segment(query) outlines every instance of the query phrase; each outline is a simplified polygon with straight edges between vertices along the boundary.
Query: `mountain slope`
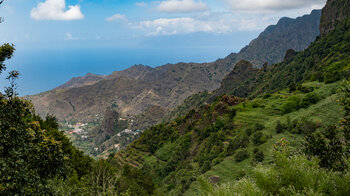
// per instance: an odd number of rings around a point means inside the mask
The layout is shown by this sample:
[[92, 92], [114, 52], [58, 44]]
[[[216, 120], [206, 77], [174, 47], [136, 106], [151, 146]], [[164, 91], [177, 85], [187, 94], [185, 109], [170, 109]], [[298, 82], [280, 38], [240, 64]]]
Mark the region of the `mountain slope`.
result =
[[[222, 181], [227, 182], [241, 178], [252, 171], [252, 166], [260, 162], [266, 165], [270, 164], [273, 159], [272, 149], [276, 143], [284, 144], [300, 150], [305, 136], [325, 127], [337, 123], [343, 116], [343, 108], [335, 101], [340, 97], [337, 93], [341, 82], [339, 81], [349, 77], [350, 64], [349, 60], [350, 52], [350, 17], [342, 21], [330, 32], [313, 43], [305, 51], [298, 53], [285, 62], [277, 64], [266, 70], [262, 69], [256, 72], [244, 82], [252, 87], [248, 89], [248, 94], [255, 97], [250, 100], [225, 95], [215, 98], [211, 104], [205, 104], [172, 122], [158, 125], [147, 130], [136, 140], [124, 150], [115, 154], [113, 159], [119, 166], [128, 165], [142, 169], [153, 176], [154, 182], [163, 187], [163, 191], [169, 195], [198, 194], [196, 185], [191, 183], [196, 181], [197, 177], [203, 174], [214, 183]], [[239, 66], [244, 70], [254, 70], [250, 62], [242, 61]], [[230, 76], [235, 75], [236, 70]]]
[[[90, 74], [86, 76], [72, 79], [72, 80], [56, 89], [40, 94], [27, 97], [28, 99], [32, 100], [38, 113], [44, 115], [47, 113], [55, 113], [59, 120], [76, 121], [95, 121], [101, 119], [106, 108], [115, 103], [118, 107], [118, 112], [124, 115], [139, 115], [145, 112], [151, 107], [156, 106], [162, 108], [162, 110], [170, 110], [183, 102], [186, 98], [195, 93], [202, 91], [211, 91], [218, 88], [223, 77], [230, 72], [236, 63], [243, 59], [251, 60], [255, 66], [261, 66], [263, 62], [267, 61], [273, 63], [282, 60], [285, 50], [291, 48], [297, 50], [301, 50], [314, 40], [319, 33], [318, 29], [313, 27], [318, 26], [320, 14], [320, 11], [314, 11], [310, 14], [296, 19], [290, 19], [284, 18], [280, 20], [278, 24], [267, 28], [260, 36], [238, 54], [232, 54], [225, 58], [209, 63], [186, 63], [170, 64], [154, 68], [140, 65], [132, 67], [123, 71], [115, 72], [107, 76], [96, 76]], [[277, 55], [271, 57], [272, 52]], [[161, 119], [153, 119], [154, 122]]]
[[[349, 77], [350, 51], [350, 41], [348, 29], [349, 27], [349, 19], [345, 19], [336, 27], [334, 27], [329, 36], [323, 36], [309, 46], [306, 50], [292, 55], [283, 62], [268, 67], [264, 66], [261, 70], [255, 71], [251, 70], [244, 79], [238, 77], [234, 74], [235, 70], [222, 80], [221, 87], [214, 91], [211, 96], [206, 96], [205, 102], [210, 102], [217, 96], [224, 94], [246, 97], [253, 97], [263, 93], [269, 93], [286, 88], [292, 85], [296, 82], [300, 82], [308, 80], [315, 80], [324, 81], [327, 83], [333, 82], [345, 77]], [[194, 108], [190, 106], [186, 108], [180, 105], [180, 106], [170, 113], [175, 114], [183, 114]], [[320, 29], [324, 28], [321, 24]], [[334, 21], [330, 17], [329, 20]], [[173, 117], [169, 119], [175, 119]], [[180, 113], [179, 110], [183, 111]], [[196, 105], [196, 103], [191, 104]]]
[[320, 29], [320, 33], [322, 37], [326, 35], [334, 29], [339, 22], [347, 18], [350, 14], [350, 1], [342, 0], [329, 0], [324, 8], [323, 7]]
[[276, 25], [272, 25], [266, 28], [265, 31], [260, 34], [258, 38], [252, 41], [249, 45], [244, 48], [237, 54], [232, 54], [228, 57], [232, 58], [236, 58], [238, 60], [245, 60], [249, 61], [256, 67], [261, 67], [266, 62], [269, 64], [273, 64], [282, 61], [285, 53], [289, 49], [293, 49], [297, 51], [300, 51], [308, 47], [310, 43], [314, 41], [319, 34], [319, 27], [321, 14], [321, 10], [313, 10], [310, 15], [305, 15], [305, 16], [294, 19], [284, 17], [280, 19]]

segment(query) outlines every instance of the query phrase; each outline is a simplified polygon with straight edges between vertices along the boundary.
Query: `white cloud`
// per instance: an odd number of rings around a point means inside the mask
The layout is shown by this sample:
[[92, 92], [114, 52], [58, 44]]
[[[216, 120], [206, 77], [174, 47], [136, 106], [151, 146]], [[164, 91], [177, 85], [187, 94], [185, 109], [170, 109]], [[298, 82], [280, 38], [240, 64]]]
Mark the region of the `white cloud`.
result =
[[182, 17], [180, 18], [162, 18], [154, 20], [144, 21], [140, 22], [136, 24], [130, 24], [133, 28], [145, 31], [147, 35], [151, 36], [164, 35], [187, 34], [187, 33], [204, 32], [216, 33], [218, 34], [227, 33], [239, 30], [245, 31], [250, 30], [255, 30], [261, 28], [252, 20], [247, 20], [241, 21], [233, 19], [227, 19], [227, 18], [212, 20], [206, 20], [196, 19], [188, 17]]
[[149, 5], [147, 3], [143, 2], [136, 2], [135, 5], [139, 7], [146, 7]]
[[320, 8], [325, 4], [326, 0], [222, 0], [225, 2], [234, 10], [237, 11], [254, 11], [261, 12], [272, 11], [276, 11], [292, 9], [306, 8], [307, 7]]
[[120, 14], [116, 14], [110, 17], [106, 18], [106, 21], [127, 21], [127, 19], [125, 15]]
[[206, 4], [199, 0], [200, 1], [190, 0], [167, 0], [159, 3], [159, 4], [156, 8], [156, 10], [160, 12], [173, 13], [185, 13], [203, 11], [208, 9], [208, 8]]
[[33, 8], [30, 13], [31, 17], [37, 20], [75, 20], [82, 19], [85, 17], [84, 16], [81, 11], [79, 5], [72, 5], [68, 6], [68, 8], [66, 11], [66, 4], [65, 0], [47, 0], [44, 2], [42, 2], [37, 5], [37, 7]]

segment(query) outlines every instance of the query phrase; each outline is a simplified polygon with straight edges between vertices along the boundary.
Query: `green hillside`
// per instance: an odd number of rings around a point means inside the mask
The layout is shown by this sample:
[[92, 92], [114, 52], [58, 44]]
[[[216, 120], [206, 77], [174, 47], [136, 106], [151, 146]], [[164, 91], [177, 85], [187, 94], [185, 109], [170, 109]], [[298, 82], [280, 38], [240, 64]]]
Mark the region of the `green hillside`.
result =
[[[204, 106], [198, 112], [193, 111], [171, 123], [159, 125], [148, 130], [137, 140], [129, 146], [127, 150], [116, 154], [115, 158], [120, 166], [127, 164], [140, 168], [152, 174], [153, 179], [166, 193], [178, 195], [184, 193], [191, 195], [197, 190], [196, 182], [192, 184], [198, 176], [203, 175], [207, 178], [218, 176], [221, 182], [228, 182], [250, 171], [253, 166], [260, 161], [264, 164], [272, 162], [272, 150], [275, 143], [284, 138], [294, 147], [299, 148], [303, 142], [303, 137], [319, 128], [336, 123], [343, 115], [342, 107], [335, 101], [338, 97], [337, 91], [340, 82], [329, 84], [313, 82], [303, 84], [305, 88], [315, 89], [310, 93], [303, 93], [299, 91], [289, 93], [288, 89], [266, 96], [259, 97], [252, 100], [246, 100], [234, 97], [223, 96], [210, 105]], [[292, 97], [298, 97], [302, 108], [284, 114], [284, 108]], [[307, 101], [310, 94], [316, 95], [318, 101], [314, 104]], [[276, 129], [278, 122], [283, 127], [280, 133]], [[257, 160], [257, 154], [263, 154], [263, 160]]]

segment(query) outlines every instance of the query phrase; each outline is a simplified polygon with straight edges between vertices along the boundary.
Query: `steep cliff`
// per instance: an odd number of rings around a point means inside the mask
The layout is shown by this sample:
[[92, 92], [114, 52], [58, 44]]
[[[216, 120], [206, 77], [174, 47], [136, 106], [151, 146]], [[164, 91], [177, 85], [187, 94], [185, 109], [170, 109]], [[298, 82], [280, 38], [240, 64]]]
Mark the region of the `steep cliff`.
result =
[[322, 11], [322, 15], [320, 25], [320, 31], [321, 37], [325, 36], [326, 35], [333, 30], [339, 22], [345, 19], [350, 16], [350, 1], [348, 0], [328, 0], [326, 5], [323, 9]]

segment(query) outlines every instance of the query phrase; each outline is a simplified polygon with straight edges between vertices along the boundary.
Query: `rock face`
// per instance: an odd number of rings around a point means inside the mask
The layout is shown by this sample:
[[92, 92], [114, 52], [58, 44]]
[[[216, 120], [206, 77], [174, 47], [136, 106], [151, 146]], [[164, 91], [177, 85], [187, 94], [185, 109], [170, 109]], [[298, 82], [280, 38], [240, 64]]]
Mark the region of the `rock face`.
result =
[[294, 55], [295, 57], [296, 51], [292, 49], [288, 49], [286, 53], [283, 61], [286, 63], [289, 59], [290, 60]]
[[319, 27], [321, 15], [321, 10], [313, 10], [310, 15], [306, 15], [295, 19], [287, 18], [285, 17], [280, 19], [276, 25], [272, 25], [266, 28], [266, 30], [260, 34], [258, 38], [252, 41], [249, 45], [244, 48], [237, 54], [234, 53], [230, 55], [233, 58], [240, 60], [242, 59], [250, 61], [255, 67], [261, 67], [266, 61], [269, 64], [273, 64], [282, 61], [286, 51], [289, 49], [293, 49], [297, 51], [303, 50], [310, 45], [310, 43], [314, 41], [319, 34]]
[[348, 0], [328, 0], [326, 5], [323, 9], [322, 11], [322, 15], [320, 25], [320, 33], [321, 37], [325, 36], [326, 35], [335, 28], [338, 23], [343, 20], [350, 16], [350, 1]]
[[94, 134], [96, 135], [95, 142], [98, 145], [102, 142], [108, 139], [114, 135], [116, 134], [115, 131], [117, 129], [118, 125], [119, 113], [115, 110], [111, 108], [113, 107], [108, 107], [105, 112], [103, 120], [100, 126], [96, 129]]
[[247, 92], [247, 88], [249, 88], [249, 86], [242, 85], [242, 82], [246, 80], [249, 77], [255, 74], [258, 70], [259, 69], [254, 68], [252, 64], [248, 61], [244, 60], [242, 60], [238, 63], [237, 63], [233, 70], [225, 77], [221, 83], [221, 84], [220, 88], [215, 91], [213, 96], [212, 97], [220, 96], [222, 94], [235, 94], [236, 96], [245, 97]]
[[248, 66], [239, 65], [235, 71], [244, 77], [255, 67], [261, 67], [264, 62], [272, 63], [282, 61], [286, 50], [292, 48], [298, 51], [307, 47], [319, 34], [318, 26], [320, 18], [320, 11], [315, 10], [310, 14], [296, 19], [284, 18], [279, 21], [278, 24], [268, 27], [261, 35], [238, 53], [232, 54], [225, 58], [209, 63], [187, 63], [167, 64], [159, 67], [153, 68], [147, 66], [139, 65], [134, 66], [122, 71], [118, 71], [106, 76], [101, 76], [90, 74], [82, 77], [74, 78], [65, 84], [53, 90], [28, 97], [34, 104], [37, 113], [44, 116], [48, 113], [55, 114], [59, 120], [76, 121], [89, 122], [102, 119], [106, 108], [112, 105], [117, 105], [120, 115], [130, 115], [134, 116], [143, 115], [139, 122], [149, 119], [152, 123], [157, 121], [149, 118], [152, 115], [146, 113], [156, 113], [157, 107], [162, 115], [163, 114], [179, 105], [189, 96], [196, 93], [206, 91], [213, 91], [219, 87], [223, 78], [232, 70], [236, 63], [243, 59], [246, 59], [253, 63]]

